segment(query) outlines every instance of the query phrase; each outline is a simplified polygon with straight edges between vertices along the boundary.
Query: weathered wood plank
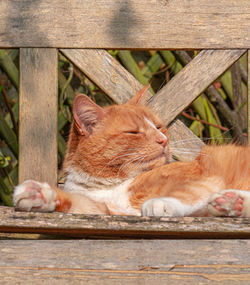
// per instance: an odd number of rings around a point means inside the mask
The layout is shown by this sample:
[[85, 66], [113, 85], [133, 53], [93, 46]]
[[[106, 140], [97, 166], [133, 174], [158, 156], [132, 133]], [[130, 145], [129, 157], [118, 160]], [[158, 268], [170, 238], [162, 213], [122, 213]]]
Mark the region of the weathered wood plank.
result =
[[20, 49], [20, 79], [19, 114], [19, 145], [21, 146], [19, 149], [19, 182], [28, 179], [35, 179], [39, 181], [45, 181], [52, 184], [56, 184], [57, 170], [57, 91], [58, 87], [57, 80], [57, 49], [26, 49]]
[[40, 284], [49, 279], [49, 284], [74, 284], [79, 281], [83, 284], [133, 284], [137, 283], [158, 284], [165, 280], [165, 284], [209, 284], [220, 281], [229, 284], [247, 284], [250, 280], [250, 240], [188, 240], [184, 242], [180, 240], [164, 240], [158, 241], [154, 240], [126, 240], [120, 241], [108, 240], [104, 241], [82, 240], [53, 241], [47, 240], [31, 241], [25, 240], [13, 241], [1, 241], [0, 278], [2, 282], [21, 281], [27, 284]]
[[203, 50], [172, 79], [168, 83], [165, 87], [160, 90], [152, 99], [149, 105], [152, 109], [156, 111], [164, 121], [167, 124], [173, 120], [177, 115], [195, 99], [229, 67], [244, 54], [245, 50]]
[[[126, 69], [107, 52], [103, 50], [89, 49], [61, 49], [61, 52], [81, 70], [107, 94], [115, 103], [120, 104], [125, 103], [143, 87]], [[175, 145], [175, 149], [177, 148], [184, 147], [191, 150], [190, 153], [185, 152], [181, 153], [173, 149], [173, 153], [175, 157], [181, 160], [189, 160], [194, 158], [202, 146], [203, 144], [187, 127], [178, 120], [169, 127], [170, 138], [172, 138], [171, 143]], [[147, 92], [145, 99], [148, 100], [152, 98], [152, 93], [148, 91]], [[168, 87], [169, 97], [176, 98], [174, 93]], [[163, 109], [160, 109], [161, 113], [159, 115], [163, 117], [166, 120]], [[178, 92], [177, 94], [185, 93], [185, 88]], [[161, 91], [160, 100], [165, 93]], [[173, 78], [174, 84], [179, 85]], [[195, 93], [196, 97], [200, 94]], [[165, 123], [169, 123], [168, 119]], [[165, 90], [166, 87], [162, 88]], [[151, 104], [153, 108], [155, 107]], [[159, 111], [159, 107], [157, 111]]]
[[[198, 96], [245, 52], [244, 50], [220, 50], [216, 51], [204, 50], [190, 63], [182, 70], [164, 87], [153, 97], [149, 91], [147, 93], [147, 99], [151, 98], [149, 105], [163, 120], [167, 125], [186, 107]], [[93, 81], [111, 97], [116, 103], [120, 104], [125, 102], [142, 88], [142, 85], [111, 56], [106, 51], [100, 50], [91, 50], [83, 49], [79, 50], [73, 49], [61, 49], [62, 53], [70, 60], [74, 63]], [[173, 149], [173, 153], [175, 157], [181, 160], [189, 160], [195, 157], [202, 145], [201, 141], [194, 136], [179, 120], [173, 123], [169, 129]], [[183, 148], [190, 151], [183, 151], [175, 150]]]
[[[134, 0], [127, 1], [105, 0], [98, 2], [90, 0], [55, 1], [45, 0], [41, 1], [21, 0], [0, 1], [0, 47], [58, 47], [91, 48], [113, 48], [178, 49], [211, 49], [250, 48], [250, 31], [249, 26], [250, 4], [249, 0], [219, 0], [215, 2], [208, 0], [145, 0], [142, 5], [140, 1]], [[63, 21], [60, 20], [63, 14]]]
[[[49, 264], [55, 268], [80, 268], [102, 270], [141, 270], [152, 267], [158, 270], [170, 270], [173, 266], [194, 265], [214, 265], [218, 264], [231, 265], [250, 265], [250, 240], [186, 240], [184, 243], [183, 240], [77, 240], [1, 240], [0, 255], [1, 253], [0, 267], [6, 266], [45, 267]], [[79, 256], [85, 257], [79, 260]], [[51, 258], [56, 255], [56, 259]], [[71, 258], [63, 258], [66, 256]], [[60, 264], [57, 263], [60, 259]]]
[[236, 218], [195, 218], [191, 217], [177, 218], [170, 218], [164, 217], [158, 218], [126, 216], [94, 216], [78, 215], [58, 213], [43, 213], [15, 212], [12, 208], [0, 207], [0, 232], [13, 233], [32, 233], [51, 234], [87, 237], [122, 237], [145, 238], [228, 238], [250, 238], [250, 219]]
[[[147, 98], [152, 98], [149, 105], [163, 120], [167, 125], [187, 106], [198, 96], [216, 79], [246, 51], [242, 50], [224, 51], [220, 50], [216, 51], [204, 50], [189, 64], [180, 72], [164, 87], [154, 96], [148, 90]], [[79, 50], [73, 49], [61, 49], [61, 52], [80, 69], [118, 104], [124, 103], [141, 89], [142, 85], [110, 55], [105, 50], [83, 49]], [[193, 135], [182, 123], [177, 120], [169, 129], [172, 145], [174, 144], [173, 155], [181, 160], [189, 160], [195, 157], [203, 143]], [[183, 147], [191, 152], [185, 152], [175, 151], [175, 149]]]
[[[125, 103], [143, 87], [143, 86], [140, 82], [136, 80], [134, 76], [130, 73], [114, 58], [105, 50], [91, 49], [60, 49], [61, 52], [97, 85], [116, 103], [119, 104]], [[147, 93], [149, 99], [152, 95], [148, 90]]]
[[190, 129], [186, 127], [184, 123], [183, 124], [180, 120], [176, 120], [168, 126], [168, 132], [170, 136], [170, 144], [171, 152], [173, 156], [176, 160], [186, 161], [190, 161], [197, 157], [200, 151], [202, 146], [204, 146], [204, 143], [195, 135], [193, 133]]
[[20, 267], [0, 268], [0, 284], [20, 284], [20, 281], [25, 284], [29, 285], [38, 284], [60, 284], [73, 285], [80, 282], [80, 284], [97, 285], [95, 284], [112, 285], [123, 284], [127, 285], [142, 284], [150, 284], [154, 285], [163, 284], [180, 285], [199, 284], [218, 284], [220, 281], [224, 284], [231, 285], [248, 285], [250, 280], [249, 273], [242, 272], [242, 268], [237, 268], [238, 270], [233, 273], [227, 272], [234, 268], [233, 266], [228, 267], [226, 273], [222, 272], [217, 274], [212, 272], [215, 267], [211, 266], [210, 272], [204, 271], [198, 266], [192, 266], [188, 272], [184, 271], [177, 272], [165, 271], [153, 272], [155, 271], [127, 271], [121, 270], [117, 271], [101, 270], [94, 270], [68, 269], [66, 268], [61, 270], [47, 267], [31, 268]]
[[247, 128], [248, 140], [248, 144], [250, 144], [250, 50], [248, 50], [248, 85], [247, 83], [248, 87], [248, 92], [247, 109], [247, 122], [248, 130]]
[[[152, 98], [149, 103], [149, 106], [164, 120], [165, 124], [169, 124], [178, 114], [194, 100], [215, 80], [241, 56], [247, 51], [245, 50], [203, 50], [187, 65], [166, 85], [154, 96], [148, 90], [147, 98]], [[87, 49], [61, 49], [62, 53], [80, 69], [107, 94], [118, 104], [124, 103], [140, 90], [142, 86], [124, 67], [107, 52], [103, 50]]]

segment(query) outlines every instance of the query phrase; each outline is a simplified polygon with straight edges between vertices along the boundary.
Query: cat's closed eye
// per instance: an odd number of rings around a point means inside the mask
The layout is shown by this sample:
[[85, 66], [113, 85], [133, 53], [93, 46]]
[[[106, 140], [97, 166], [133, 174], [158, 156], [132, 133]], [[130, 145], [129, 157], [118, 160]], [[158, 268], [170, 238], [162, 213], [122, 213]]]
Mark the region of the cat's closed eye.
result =
[[139, 134], [139, 131], [135, 131], [137, 130], [133, 131], [126, 131], [123, 133], [131, 134], [135, 134], [133, 135]]

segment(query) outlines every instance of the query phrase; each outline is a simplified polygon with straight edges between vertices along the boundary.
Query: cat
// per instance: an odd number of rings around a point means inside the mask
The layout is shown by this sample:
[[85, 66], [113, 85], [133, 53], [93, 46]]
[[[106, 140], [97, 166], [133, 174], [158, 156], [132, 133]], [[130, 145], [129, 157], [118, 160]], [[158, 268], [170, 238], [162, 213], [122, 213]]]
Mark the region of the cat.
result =
[[168, 133], [163, 123], [148, 108], [142, 105], [145, 88], [125, 104], [108, 106], [103, 108], [95, 104], [90, 98], [83, 94], [76, 95], [73, 105], [73, 122], [71, 128], [64, 165], [65, 177], [64, 191], [44, 183], [28, 180], [15, 187], [13, 198], [13, 203], [16, 210], [28, 211], [51, 212], [56, 211], [69, 213], [90, 214], [160, 216], [176, 217], [187, 216], [217, 216], [250, 217], [250, 147], [230, 144], [223, 146], [207, 146], [203, 147], [196, 159], [190, 162], [171, 162], [171, 152]]

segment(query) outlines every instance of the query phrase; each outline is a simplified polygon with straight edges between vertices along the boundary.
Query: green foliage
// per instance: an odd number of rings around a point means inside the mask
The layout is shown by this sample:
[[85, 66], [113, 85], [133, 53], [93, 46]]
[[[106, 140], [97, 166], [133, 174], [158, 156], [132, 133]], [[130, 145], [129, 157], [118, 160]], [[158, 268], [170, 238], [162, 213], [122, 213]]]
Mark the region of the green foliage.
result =
[[[241, 72], [240, 76], [241, 90], [237, 90], [235, 82], [239, 76], [231, 69], [225, 72], [213, 85], [214, 92], [217, 92], [222, 99], [224, 106], [218, 106], [218, 102], [213, 97], [206, 89], [179, 117], [194, 133], [202, 139], [211, 143], [222, 143], [234, 140], [242, 141], [243, 131], [246, 127], [246, 122], [237, 120], [237, 113], [246, 117], [246, 100], [247, 96], [246, 81], [244, 77], [246, 70], [246, 57], [244, 56], [237, 64]], [[19, 76], [18, 65], [18, 50], [2, 50], [0, 52], [0, 203], [7, 205], [12, 205], [12, 200], [11, 196], [13, 187], [17, 183], [18, 163], [18, 138], [16, 126], [18, 126], [18, 80]], [[151, 51], [142, 51], [110, 50], [108, 52], [117, 60], [140, 82], [144, 85], [151, 83], [151, 93], [156, 93], [176, 74], [187, 64], [186, 58], [192, 60], [198, 52]], [[112, 104], [112, 100], [80, 71], [74, 66], [63, 56], [59, 53], [58, 71], [59, 93], [58, 104], [59, 108], [58, 117], [58, 165], [60, 170], [66, 149], [66, 141], [68, 137], [70, 125], [72, 118], [72, 105], [74, 97], [76, 93], [85, 93], [101, 106]], [[235, 117], [230, 119], [230, 114], [221, 111], [226, 105]], [[237, 96], [241, 97], [241, 101]]]
[[11, 159], [10, 156], [4, 156], [2, 152], [0, 150], [0, 168], [4, 168], [8, 166]]

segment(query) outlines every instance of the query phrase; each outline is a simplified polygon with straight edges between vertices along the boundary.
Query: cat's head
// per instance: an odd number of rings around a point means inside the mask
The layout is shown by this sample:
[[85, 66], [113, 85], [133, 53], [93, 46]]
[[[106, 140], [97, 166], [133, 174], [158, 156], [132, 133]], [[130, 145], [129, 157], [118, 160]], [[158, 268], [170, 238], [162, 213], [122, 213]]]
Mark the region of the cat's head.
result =
[[140, 104], [143, 92], [139, 92], [138, 94], [125, 104], [119, 105], [114, 105], [102, 108], [94, 103], [90, 98], [82, 94], [78, 94], [74, 100], [73, 109], [73, 113], [74, 121], [71, 128], [70, 137], [64, 167], [66, 171], [73, 168], [76, 171], [86, 173], [93, 177], [102, 178], [117, 178], [122, 179], [134, 176], [143, 171], [149, 170], [162, 165], [169, 161], [169, 148], [167, 132], [162, 122], [146, 107]]

